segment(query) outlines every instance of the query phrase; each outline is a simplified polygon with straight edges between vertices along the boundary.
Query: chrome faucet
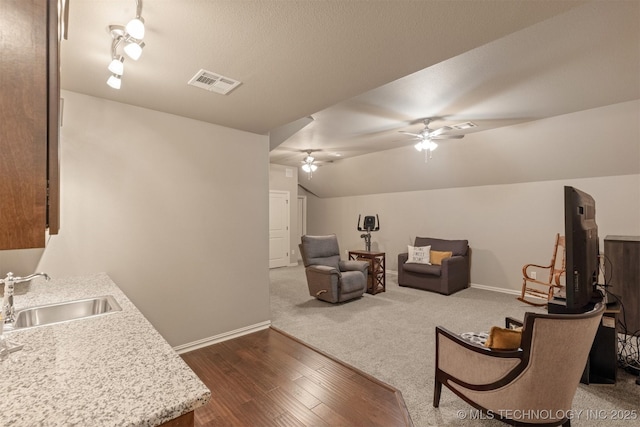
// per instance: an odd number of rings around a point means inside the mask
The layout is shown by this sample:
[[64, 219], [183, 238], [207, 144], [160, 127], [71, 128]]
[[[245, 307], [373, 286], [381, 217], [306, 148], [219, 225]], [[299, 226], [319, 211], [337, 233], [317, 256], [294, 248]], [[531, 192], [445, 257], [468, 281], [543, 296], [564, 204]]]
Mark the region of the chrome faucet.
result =
[[51, 278], [45, 273], [36, 273], [23, 277], [14, 277], [12, 272], [8, 272], [5, 279], [0, 279], [0, 284], [4, 284], [4, 297], [2, 309], [2, 317], [5, 325], [12, 325], [15, 321], [14, 294], [14, 286], [15, 284], [29, 281], [37, 277], [44, 277], [47, 281]]

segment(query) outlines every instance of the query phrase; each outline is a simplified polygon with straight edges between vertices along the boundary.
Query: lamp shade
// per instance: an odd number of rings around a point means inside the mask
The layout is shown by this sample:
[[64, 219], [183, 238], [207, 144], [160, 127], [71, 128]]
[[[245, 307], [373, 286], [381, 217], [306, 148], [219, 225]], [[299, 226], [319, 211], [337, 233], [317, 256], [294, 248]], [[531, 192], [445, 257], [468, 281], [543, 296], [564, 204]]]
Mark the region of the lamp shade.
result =
[[107, 81], [107, 84], [111, 87], [115, 89], [120, 89], [121, 85], [121, 77], [120, 75], [112, 74]]
[[128, 22], [125, 28], [127, 33], [132, 37], [138, 40], [142, 40], [144, 38], [145, 32], [144, 19], [141, 17], [136, 17]]
[[418, 151], [428, 150], [431, 151], [435, 150], [438, 146], [438, 144], [431, 140], [424, 140], [414, 145], [415, 149]]
[[118, 57], [113, 58], [111, 62], [108, 67], [109, 71], [113, 73], [118, 75], [122, 75], [124, 70], [123, 61], [124, 63], [124, 57], [120, 55], [116, 56]]
[[139, 43], [133, 42], [129, 42], [125, 45], [124, 49], [125, 53], [132, 59], [134, 60], [138, 60], [142, 54], [142, 50], [145, 45], [144, 42]]
[[317, 166], [313, 164], [305, 164], [301, 167], [303, 171], [308, 173], [313, 172], [317, 170]]

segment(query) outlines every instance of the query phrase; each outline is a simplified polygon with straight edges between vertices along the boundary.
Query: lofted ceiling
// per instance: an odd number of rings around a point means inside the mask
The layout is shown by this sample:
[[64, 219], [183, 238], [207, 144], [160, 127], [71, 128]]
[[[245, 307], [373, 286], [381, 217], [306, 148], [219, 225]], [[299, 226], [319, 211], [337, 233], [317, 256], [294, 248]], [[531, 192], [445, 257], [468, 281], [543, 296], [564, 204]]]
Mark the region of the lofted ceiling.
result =
[[[470, 120], [478, 125], [475, 132], [640, 98], [640, 1], [487, 0], [483, 1], [400, 0], [378, 1], [338, 0], [331, 1], [279, 0], [144, 0], [142, 14], [146, 22], [145, 48], [139, 61], [125, 60], [125, 70], [120, 91], [106, 86], [111, 39], [106, 27], [110, 24], [124, 24], [135, 15], [136, 0], [70, 0], [68, 40], [63, 41], [61, 88], [258, 134], [272, 134], [271, 162], [286, 165], [299, 165], [306, 150], [314, 150], [317, 157], [330, 161], [413, 144], [399, 130], [416, 132], [422, 128], [420, 118], [435, 117], [434, 127]], [[243, 82], [228, 95], [219, 95], [186, 84], [201, 68]]]

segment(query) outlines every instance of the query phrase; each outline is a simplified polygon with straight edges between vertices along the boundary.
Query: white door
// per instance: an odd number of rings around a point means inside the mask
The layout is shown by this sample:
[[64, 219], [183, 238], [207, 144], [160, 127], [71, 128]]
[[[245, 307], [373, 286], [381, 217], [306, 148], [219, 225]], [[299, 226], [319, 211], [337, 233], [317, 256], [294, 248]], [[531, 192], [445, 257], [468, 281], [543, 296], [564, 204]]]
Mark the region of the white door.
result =
[[269, 216], [269, 268], [281, 267], [289, 265], [289, 252], [290, 248], [289, 227], [289, 192], [285, 191], [270, 191]]

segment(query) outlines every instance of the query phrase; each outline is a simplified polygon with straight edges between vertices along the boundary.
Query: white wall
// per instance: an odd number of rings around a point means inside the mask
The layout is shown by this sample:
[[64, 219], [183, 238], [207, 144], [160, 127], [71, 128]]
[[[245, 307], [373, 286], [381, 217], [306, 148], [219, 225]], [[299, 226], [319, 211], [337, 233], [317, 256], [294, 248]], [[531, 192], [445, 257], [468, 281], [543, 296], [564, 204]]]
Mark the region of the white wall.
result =
[[356, 228], [358, 214], [366, 215], [380, 214], [381, 230], [372, 234], [372, 249], [386, 252], [388, 270], [397, 270], [397, 257], [416, 236], [456, 239], [468, 239], [472, 250], [471, 267], [471, 283], [511, 290], [520, 290], [522, 280], [521, 269], [524, 264], [533, 262], [542, 264], [549, 263], [556, 233], [564, 234], [563, 187], [568, 184], [591, 194], [596, 202], [596, 216], [601, 242], [608, 235], [640, 235], [640, 175], [621, 176], [472, 187], [332, 198], [323, 199], [309, 196], [309, 234], [337, 233], [342, 253], [351, 249], [364, 249], [364, 242]]
[[[52, 237], [36, 268], [57, 277], [107, 272], [172, 346], [190, 343], [270, 320], [268, 280], [268, 137], [234, 130], [197, 121], [65, 91], [61, 149], [61, 234]], [[21, 258], [31, 260], [34, 252], [14, 252], [3, 255], [18, 263]]]

